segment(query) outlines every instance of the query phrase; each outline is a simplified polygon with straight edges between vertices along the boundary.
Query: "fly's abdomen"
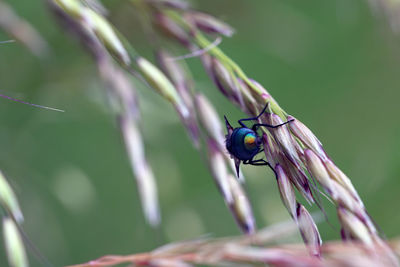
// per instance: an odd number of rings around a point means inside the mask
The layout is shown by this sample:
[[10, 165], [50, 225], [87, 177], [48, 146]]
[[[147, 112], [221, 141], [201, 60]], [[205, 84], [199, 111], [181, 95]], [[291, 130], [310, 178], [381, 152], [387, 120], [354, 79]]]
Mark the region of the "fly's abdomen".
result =
[[246, 128], [235, 128], [232, 134], [227, 142], [227, 147], [228, 151], [236, 157], [241, 160], [248, 160], [253, 158], [257, 154], [259, 150], [259, 146], [257, 143], [257, 137], [255, 132], [250, 129]]

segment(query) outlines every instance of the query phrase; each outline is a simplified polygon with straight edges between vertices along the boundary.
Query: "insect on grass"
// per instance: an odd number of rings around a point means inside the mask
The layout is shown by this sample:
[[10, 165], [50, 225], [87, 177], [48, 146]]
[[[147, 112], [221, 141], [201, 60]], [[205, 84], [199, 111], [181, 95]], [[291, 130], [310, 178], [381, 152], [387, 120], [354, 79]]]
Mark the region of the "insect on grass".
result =
[[263, 115], [267, 108], [269, 103], [267, 103], [261, 112], [255, 117], [245, 118], [237, 120], [241, 127], [233, 128], [226, 117], [224, 116], [228, 134], [226, 136], [226, 147], [229, 153], [234, 160], [236, 168], [237, 175], [239, 178], [239, 169], [240, 163], [252, 165], [256, 166], [260, 166], [264, 165], [268, 166], [273, 170], [276, 176], [274, 168], [270, 164], [270, 163], [263, 159], [254, 159], [255, 156], [262, 152], [265, 148], [261, 148], [262, 138], [258, 135], [257, 131], [260, 127], [277, 128], [289, 123], [295, 119], [276, 125], [272, 125], [263, 123], [254, 123], [250, 128], [245, 125], [243, 121], [257, 121]]

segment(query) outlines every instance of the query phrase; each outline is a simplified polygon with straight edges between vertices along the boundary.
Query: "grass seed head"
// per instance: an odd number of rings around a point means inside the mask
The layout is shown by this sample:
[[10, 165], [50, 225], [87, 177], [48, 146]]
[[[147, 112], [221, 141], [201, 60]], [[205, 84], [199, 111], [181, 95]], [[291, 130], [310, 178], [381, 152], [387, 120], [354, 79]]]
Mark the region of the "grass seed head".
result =
[[130, 56], [129, 55], [114, 29], [111, 25], [103, 16], [98, 14], [94, 11], [86, 7], [84, 15], [85, 16], [85, 20], [91, 27], [97, 36], [102, 42], [109, 52], [116, 57], [119, 62], [126, 66], [129, 66], [131, 62]]
[[280, 150], [273, 138], [270, 134], [265, 134], [264, 132], [263, 136], [263, 140], [264, 152], [266, 156], [267, 161], [274, 167], [275, 165], [279, 163], [279, 160], [281, 156], [280, 154], [281, 154]]
[[310, 173], [328, 192], [332, 192], [332, 188], [331, 183], [332, 181], [324, 165], [321, 160], [312, 150], [306, 148], [305, 152], [305, 156], [307, 167]]
[[241, 94], [241, 98], [243, 99], [243, 106], [240, 107], [244, 109], [242, 110], [248, 114], [257, 115], [258, 115], [260, 111], [258, 108], [258, 104], [251, 91], [247, 85], [242, 79], [238, 78], [237, 77], [237, 82], [239, 90]]
[[29, 266], [27, 257], [24, 245], [19, 231], [14, 221], [10, 218], [5, 217], [3, 220], [3, 233], [5, 244], [6, 252], [9, 263], [11, 267], [27, 267]]
[[136, 95], [136, 91], [127, 73], [113, 63], [109, 57], [108, 60], [98, 61], [98, 70], [100, 75], [107, 87], [108, 91], [109, 100], [111, 107], [115, 112], [116, 114], [120, 115], [125, 113], [129, 113], [133, 120], [138, 120], [140, 116], [139, 111], [138, 104], [138, 100]]
[[[303, 169], [303, 163], [301, 159], [303, 158], [303, 151], [297, 142], [291, 134], [289, 130], [287, 125], [273, 129], [268, 129], [273, 136], [277, 147], [276, 151], [282, 151], [279, 153], [275, 153], [274, 157], [274, 161], [278, 160], [280, 164], [285, 170], [286, 174], [289, 176], [291, 181], [295, 184], [297, 188], [301, 193], [311, 204], [314, 200], [310, 188], [309, 182], [305, 173]], [[270, 113], [266, 116], [263, 116], [263, 120], [268, 124], [273, 125], [278, 125], [284, 123], [279, 116], [275, 114]]]
[[232, 175], [228, 175], [233, 198], [233, 202], [230, 206], [232, 212], [235, 218], [237, 223], [244, 233], [248, 234], [252, 234], [256, 231], [255, 220], [253, 213], [249, 200], [246, 195], [237, 179]]
[[214, 179], [225, 201], [229, 205], [233, 203], [233, 198], [228, 174], [227, 170], [224, 156], [216, 144], [214, 140], [210, 139], [208, 142], [208, 149], [209, 153], [208, 160], [211, 172]]
[[333, 179], [341, 185], [347, 190], [348, 190], [351, 195], [359, 202], [362, 207], [364, 205], [363, 204], [360, 200], [360, 198], [358, 194], [350, 180], [332, 161], [328, 159], [328, 160], [324, 162], [324, 164], [331, 178]]
[[280, 148], [276, 143], [273, 138], [270, 134], [264, 134], [263, 136], [264, 150], [267, 160], [273, 167], [280, 163], [280, 167], [285, 171], [285, 173], [289, 179], [296, 187], [308, 202], [313, 203], [314, 201], [307, 178], [302, 169], [295, 166], [286, 156], [280, 149]]
[[142, 205], [145, 216], [150, 224], [154, 227], [159, 226], [161, 219], [160, 210], [158, 201], [158, 197], [157, 186], [155, 180], [154, 175], [151, 169], [148, 164], [145, 164], [138, 173], [139, 177], [137, 179], [139, 192], [140, 194]]
[[190, 36], [184, 29], [168, 16], [162, 12], [157, 12], [155, 16], [154, 17], [154, 21], [155, 23], [161, 30], [166, 36], [176, 40], [185, 46], [190, 46], [191, 44], [191, 38]]
[[363, 208], [357, 200], [341, 185], [335, 181], [333, 179], [331, 182], [331, 189], [332, 191], [331, 196], [334, 201], [340, 206], [350, 211], [354, 214], [358, 214], [359, 216], [364, 217], [364, 210]]
[[275, 168], [276, 173], [277, 175], [277, 179], [278, 187], [282, 201], [286, 207], [292, 217], [292, 218], [296, 219], [296, 199], [294, 191], [292, 185], [283, 168], [278, 164], [277, 164]]
[[187, 108], [184, 104], [181, 98], [178, 94], [174, 86], [164, 74], [164, 73], [149, 61], [142, 57], [137, 57], [136, 62], [137, 66], [140, 72], [147, 83], [170, 102], [173, 104], [181, 116], [185, 119], [189, 117], [189, 112]]
[[40, 34], [30, 23], [21, 17], [15, 12], [11, 6], [6, 3], [8, 1], [0, 1], [0, 28], [11, 36], [12, 36], [13, 40], [4, 41], [1, 43], [13, 42], [15, 41], [24, 45], [30, 52], [39, 57], [47, 56], [48, 50], [48, 45], [44, 38]]
[[309, 247], [311, 254], [319, 257], [321, 254], [321, 247], [322, 241], [316, 225], [313, 219], [309, 213], [304, 206], [298, 203], [297, 206], [297, 221], [299, 228], [301, 234], [305, 244]]
[[160, 7], [176, 9], [181, 10], [186, 10], [190, 8], [190, 4], [188, 2], [180, 0], [147, 0], [146, 2], [154, 7], [156, 7], [160, 8]]
[[[272, 96], [269, 93], [260, 83], [253, 79], [250, 79], [250, 82], [257, 88], [259, 92], [257, 93], [255, 93], [253, 92], [254, 95], [260, 103], [264, 103], [268, 101], [270, 103], [276, 103], [276, 102]], [[247, 86], [249, 86], [248, 84]]]
[[71, 16], [75, 17], [76, 18], [82, 18], [82, 13], [84, 9], [84, 7], [79, 1], [75, 0], [52, 0], [67, 13]]
[[258, 108], [262, 109], [267, 102], [269, 103], [270, 109], [282, 119], [286, 118], [286, 116], [283, 110], [275, 100], [269, 93], [261, 84], [256, 81], [252, 79], [248, 79], [246, 83], [248, 87], [253, 87], [257, 90], [252, 89], [251, 91], [254, 97], [257, 101], [259, 103], [259, 107]]
[[53, 0], [53, 3], [69, 16], [71, 16], [75, 21], [79, 23], [82, 28], [93, 31], [97, 37], [107, 49], [122, 65], [129, 66], [131, 62], [130, 56], [129, 55], [113, 27], [103, 16], [97, 13], [93, 10], [89, 8], [84, 6], [79, 2], [75, 0]]
[[168, 77], [175, 87], [178, 94], [189, 111], [190, 115], [186, 118], [181, 116], [182, 122], [186, 128], [193, 143], [195, 147], [199, 148], [200, 144], [199, 129], [196, 117], [196, 111], [194, 105], [192, 87], [193, 86], [188, 74], [181, 64], [173, 59], [167, 52], [163, 51], [159, 51], [156, 57], [159, 65], [164, 74]]
[[190, 12], [185, 12], [185, 16], [187, 20], [192, 22], [198, 29], [206, 33], [215, 33], [224, 35], [228, 37], [230, 37], [234, 34], [234, 30], [232, 27], [216, 18], [215, 17], [205, 13], [194, 11]]
[[148, 266], [155, 267], [190, 267], [195, 265], [192, 265], [183, 261], [181, 261], [177, 259], [154, 259], [149, 262]]
[[365, 244], [368, 246], [373, 246], [373, 241], [371, 237], [370, 233], [364, 223], [357, 217], [353, 214], [347, 210], [343, 208], [339, 208], [338, 211], [338, 216], [342, 226], [343, 226], [344, 230], [350, 233], [351, 237], [360, 240]]
[[321, 159], [326, 160], [327, 158], [326, 154], [322, 147], [321, 143], [317, 138], [311, 131], [311, 130], [298, 120], [291, 116], [288, 116], [287, 120], [295, 120], [288, 124], [289, 125], [291, 132], [305, 145], [310, 149], [314, 151]]
[[[289, 131], [287, 125], [272, 129], [268, 129], [273, 135], [275, 140], [288, 159], [297, 167], [300, 168], [301, 161], [298, 152], [297, 145], [298, 145]], [[277, 115], [269, 112], [267, 116], [263, 116], [262, 118], [267, 124], [274, 125], [278, 125], [283, 123], [282, 119]]]
[[281, 162], [282, 166], [286, 172], [290, 179], [299, 191], [303, 196], [309, 203], [313, 203], [314, 201], [313, 195], [310, 189], [310, 185], [309, 180], [308, 180], [306, 175], [302, 169], [297, 167], [290, 161], [283, 155], [282, 158]]
[[185, 90], [190, 91], [192, 86], [190, 81], [189, 81], [187, 73], [179, 63], [179, 62], [173, 59], [171, 55], [167, 52], [163, 50], [159, 50], [156, 56], [156, 57], [158, 64], [159, 65], [161, 69], [170, 80], [176, 87], [178, 89], [182, 88], [183, 89], [187, 89]]
[[18, 200], [13, 190], [10, 185], [1, 171], [0, 172], [0, 203], [13, 217], [18, 223], [22, 223], [22, 222], [24, 218], [18, 202]]
[[199, 93], [195, 98], [195, 103], [198, 116], [201, 123], [205, 129], [208, 136], [210, 137], [218, 144], [220, 151], [225, 151], [225, 140], [224, 131], [218, 114], [215, 109], [209, 101], [205, 96]]
[[138, 129], [133, 120], [128, 114], [124, 114], [120, 120], [120, 125], [127, 151], [135, 176], [142, 205], [146, 219], [151, 226], [157, 226], [160, 222], [160, 214], [158, 201], [157, 188], [153, 173], [148, 164], [145, 157], [143, 143]]
[[226, 67], [226, 66], [217, 59], [213, 57], [211, 59], [211, 68], [210, 72], [215, 83], [222, 93], [227, 97], [236, 103], [240, 106], [244, 106], [242, 96], [239, 87], [239, 83], [230, 71]]

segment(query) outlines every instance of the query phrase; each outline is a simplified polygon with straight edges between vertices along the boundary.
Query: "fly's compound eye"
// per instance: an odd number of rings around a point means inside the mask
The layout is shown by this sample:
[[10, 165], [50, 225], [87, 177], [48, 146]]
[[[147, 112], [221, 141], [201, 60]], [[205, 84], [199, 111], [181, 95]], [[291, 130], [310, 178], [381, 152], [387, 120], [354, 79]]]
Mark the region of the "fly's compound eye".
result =
[[256, 149], [258, 145], [257, 142], [257, 138], [255, 134], [253, 133], [249, 133], [245, 135], [244, 140], [244, 144], [246, 149], [250, 151]]

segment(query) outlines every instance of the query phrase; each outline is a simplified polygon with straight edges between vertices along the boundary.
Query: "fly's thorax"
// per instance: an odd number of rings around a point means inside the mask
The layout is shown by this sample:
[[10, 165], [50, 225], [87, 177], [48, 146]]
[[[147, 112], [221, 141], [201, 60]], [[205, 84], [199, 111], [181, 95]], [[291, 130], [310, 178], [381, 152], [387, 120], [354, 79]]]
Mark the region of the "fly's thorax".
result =
[[226, 145], [229, 152], [235, 157], [241, 160], [247, 160], [251, 159], [258, 153], [259, 149], [261, 143], [258, 136], [256, 132], [248, 128], [243, 127], [234, 129], [231, 135], [227, 137]]

